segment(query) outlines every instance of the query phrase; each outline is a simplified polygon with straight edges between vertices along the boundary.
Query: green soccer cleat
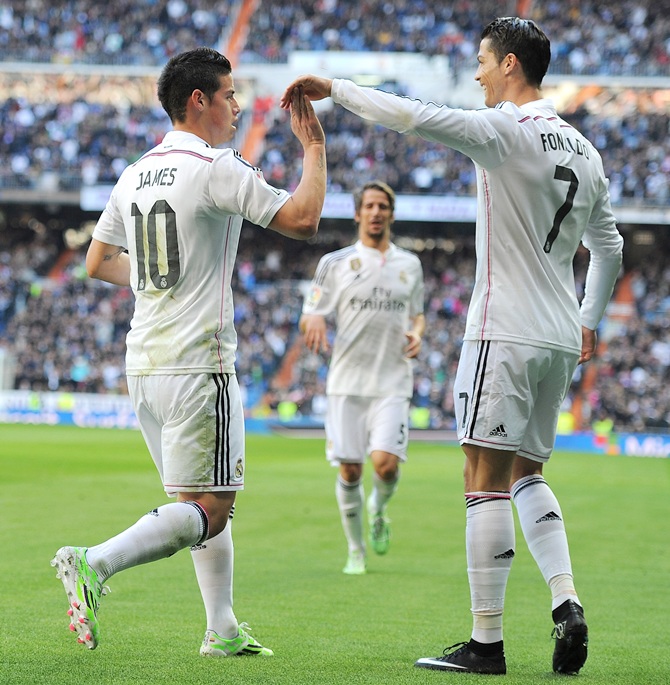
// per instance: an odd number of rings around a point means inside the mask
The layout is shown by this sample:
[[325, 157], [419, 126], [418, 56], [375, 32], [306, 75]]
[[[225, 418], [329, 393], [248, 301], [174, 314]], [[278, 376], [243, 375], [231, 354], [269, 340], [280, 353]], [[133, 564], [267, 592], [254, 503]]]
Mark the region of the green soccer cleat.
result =
[[390, 520], [384, 516], [384, 512], [376, 512], [371, 506], [371, 499], [369, 498], [367, 502], [369, 526], [369, 541], [370, 545], [377, 555], [383, 555], [387, 553], [390, 545]]
[[214, 630], [207, 630], [200, 649], [200, 655], [208, 657], [253, 656], [258, 656], [269, 657], [274, 655], [272, 650], [261, 645], [249, 634], [250, 628], [245, 622], [239, 625], [239, 632], [237, 637], [230, 639], [221, 638]]
[[366, 564], [365, 551], [360, 550], [349, 551], [347, 562], [342, 572], [349, 575], [362, 575], [366, 573]]
[[67, 612], [71, 619], [70, 630], [76, 633], [78, 642], [92, 650], [96, 648], [99, 642], [99, 627], [97, 615], [101, 597], [109, 592], [108, 588], [102, 586], [94, 569], [88, 565], [86, 558], [86, 547], [62, 547], [57, 552], [50, 564], [57, 569], [57, 577], [62, 581], [68, 600], [69, 608]]

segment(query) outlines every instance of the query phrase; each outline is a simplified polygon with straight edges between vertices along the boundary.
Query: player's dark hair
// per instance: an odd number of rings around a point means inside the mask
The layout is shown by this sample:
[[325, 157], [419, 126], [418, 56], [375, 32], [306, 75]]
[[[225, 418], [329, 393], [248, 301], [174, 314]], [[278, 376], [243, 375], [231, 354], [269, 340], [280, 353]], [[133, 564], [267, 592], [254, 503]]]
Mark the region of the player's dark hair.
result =
[[186, 102], [195, 89], [199, 89], [210, 99], [220, 88], [220, 77], [230, 74], [232, 70], [230, 61], [223, 55], [213, 49], [204, 46], [172, 56], [163, 69], [158, 80], [158, 98], [173, 123], [176, 121], [183, 122], [186, 116]]
[[383, 181], [374, 180], [364, 184], [364, 185], [355, 191], [353, 195], [354, 199], [354, 204], [356, 213], [360, 212], [365, 191], [371, 189], [378, 190], [385, 193], [387, 195], [392, 212], [395, 210], [395, 193], [391, 187]]
[[489, 38], [491, 49], [500, 63], [507, 54], [513, 53], [519, 61], [529, 84], [539, 88], [548, 69], [551, 57], [550, 42], [547, 36], [533, 21], [516, 17], [499, 17], [484, 28], [480, 38]]

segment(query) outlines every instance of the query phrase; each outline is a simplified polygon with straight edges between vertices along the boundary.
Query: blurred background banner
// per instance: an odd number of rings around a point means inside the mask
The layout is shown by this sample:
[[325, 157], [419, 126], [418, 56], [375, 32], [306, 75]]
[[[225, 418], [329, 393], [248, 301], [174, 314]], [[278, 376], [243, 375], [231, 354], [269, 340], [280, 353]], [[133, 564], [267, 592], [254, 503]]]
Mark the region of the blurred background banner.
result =
[[[81, 393], [40, 393], [28, 391], [0, 391], [0, 423], [31, 425], [62, 425], [92, 428], [140, 429], [128, 397]], [[616, 433], [600, 434], [588, 431], [557, 436], [556, 449], [597, 454], [662, 458], [670, 458], [670, 435]], [[298, 438], [324, 437], [323, 425], [320, 421], [309, 418], [304, 419], [291, 416], [284, 419], [246, 417], [246, 432], [257, 434], [275, 433]], [[409, 439], [440, 443], [457, 444], [456, 432], [425, 429], [412, 429]]]

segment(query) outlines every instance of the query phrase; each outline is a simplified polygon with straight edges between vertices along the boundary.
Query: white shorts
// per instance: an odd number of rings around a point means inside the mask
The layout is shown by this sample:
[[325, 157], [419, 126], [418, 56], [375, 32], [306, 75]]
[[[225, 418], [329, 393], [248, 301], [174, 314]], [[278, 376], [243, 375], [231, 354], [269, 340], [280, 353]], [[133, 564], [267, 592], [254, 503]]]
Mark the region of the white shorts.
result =
[[569, 389], [579, 356], [575, 353], [500, 341], [464, 341], [454, 385], [454, 405], [456, 414], [458, 438], [460, 442], [516, 452], [521, 456], [540, 462], [547, 462], [553, 449], [561, 405]]
[[234, 374], [203, 374], [128, 376], [129, 392], [146, 444], [159, 472], [166, 494], [174, 496], [179, 492], [237, 491], [244, 489], [245, 447], [243, 408], [237, 379]]
[[325, 426], [326, 432], [326, 457], [334, 466], [342, 462], [351, 463], [364, 463], [368, 455], [375, 451], [383, 451], [397, 456], [401, 462], [406, 461], [408, 440], [409, 398], [391, 397], [376, 398], [336, 395], [328, 396]]

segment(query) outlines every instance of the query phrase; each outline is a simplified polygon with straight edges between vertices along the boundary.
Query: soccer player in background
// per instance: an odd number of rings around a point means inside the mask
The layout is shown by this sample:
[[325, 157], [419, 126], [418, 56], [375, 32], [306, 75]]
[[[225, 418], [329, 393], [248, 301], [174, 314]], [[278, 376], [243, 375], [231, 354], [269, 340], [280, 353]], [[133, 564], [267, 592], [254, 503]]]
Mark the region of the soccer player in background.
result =
[[92, 547], [62, 547], [52, 561], [66, 590], [72, 629], [80, 642], [93, 650], [99, 642], [98, 609], [106, 580], [119, 571], [169, 556], [189, 546], [206, 611], [207, 628], [200, 652], [203, 656], [272, 655], [272, 651], [260, 645], [236, 619], [232, 605], [233, 551], [231, 528], [236, 493], [244, 488], [245, 466], [243, 409], [234, 366], [236, 346], [231, 279], [243, 219], [296, 239], [306, 239], [316, 234], [325, 195], [326, 176], [325, 137], [309, 100], [297, 89], [291, 103], [291, 128], [304, 149], [303, 175], [293, 194], [268, 186], [261, 173], [232, 149], [215, 149], [233, 138], [239, 111], [229, 59], [209, 48], [198, 48], [170, 58], [158, 80], [158, 96], [174, 127], [160, 143], [123, 172], [95, 229], [85, 262], [89, 276], [133, 289], [136, 303], [127, 342], [126, 367], [129, 391], [146, 444], [159, 472], [166, 493], [177, 501], [157, 507], [119, 535]]
[[[576, 674], [586, 661], [588, 633], [581, 600], [576, 592], [562, 511], [554, 494], [541, 473], [553, 450], [558, 414], [577, 365], [591, 359], [596, 349], [596, 331], [613, 291], [622, 260], [623, 239], [617, 230], [600, 155], [589, 141], [559, 117], [552, 101], [542, 98], [541, 84], [550, 62], [550, 40], [533, 21], [512, 17], [496, 18], [482, 31], [475, 78], [484, 90], [485, 109], [457, 110], [363, 87], [346, 80], [304, 76], [291, 83], [281, 101], [285, 108], [298, 87], [314, 100], [328, 97], [365, 119], [405, 134], [416, 134], [458, 150], [475, 161], [478, 184], [478, 211], [476, 225], [477, 271], [454, 390], [459, 440], [465, 454], [466, 552], [474, 624], [470, 640], [446, 649], [441, 657], [418, 659], [416, 666], [455, 672], [505, 674], [502, 619], [505, 590], [515, 550], [512, 500], [516, 506], [524, 537], [551, 591], [555, 642], [552, 668], [559, 673]], [[581, 309], [575, 293], [573, 259], [581, 241], [591, 253]]]
[[413, 358], [418, 356], [425, 327], [423, 269], [416, 255], [395, 245], [391, 240], [391, 227], [394, 220], [395, 193], [386, 183], [372, 180], [354, 193], [355, 220], [359, 239], [352, 245], [325, 255], [319, 261], [299, 324], [308, 348], [315, 353], [329, 350], [326, 317], [334, 312], [337, 328], [327, 377], [326, 454], [331, 464], [339, 468], [336, 484], [336, 498], [348, 547], [348, 557], [343, 573], [356, 575], [366, 573], [366, 545], [363, 532], [364, 502], [363, 467], [368, 455], [374, 469], [372, 490], [367, 503], [370, 547], [378, 554], [386, 554], [390, 540], [389, 520], [386, 514], [387, 505], [398, 485], [401, 463], [407, 460], [409, 403], [413, 393]]

